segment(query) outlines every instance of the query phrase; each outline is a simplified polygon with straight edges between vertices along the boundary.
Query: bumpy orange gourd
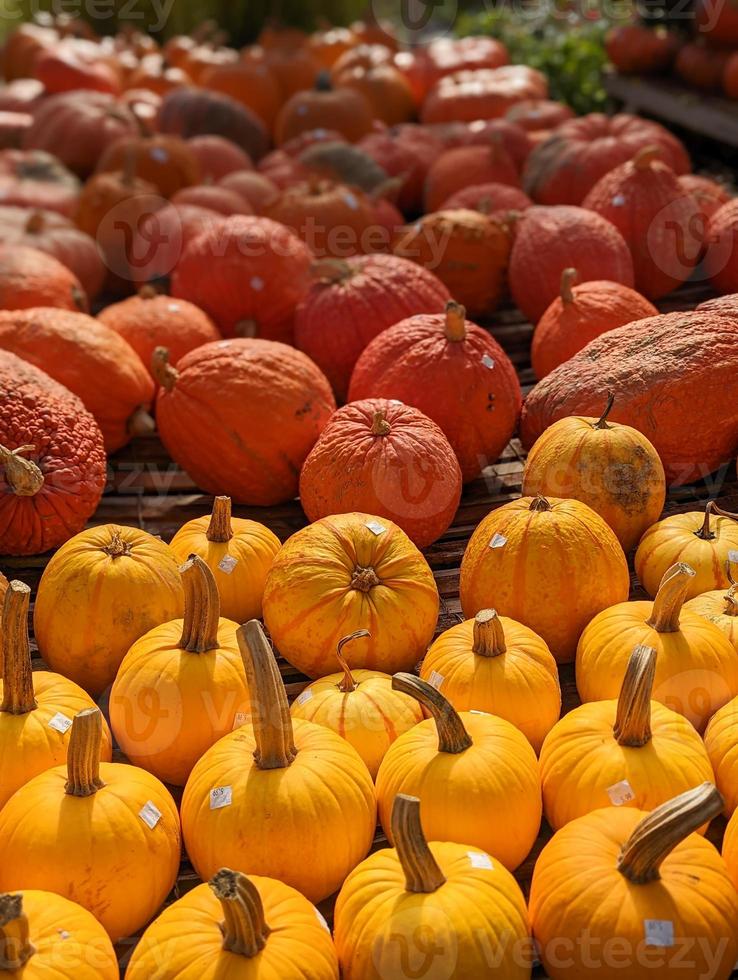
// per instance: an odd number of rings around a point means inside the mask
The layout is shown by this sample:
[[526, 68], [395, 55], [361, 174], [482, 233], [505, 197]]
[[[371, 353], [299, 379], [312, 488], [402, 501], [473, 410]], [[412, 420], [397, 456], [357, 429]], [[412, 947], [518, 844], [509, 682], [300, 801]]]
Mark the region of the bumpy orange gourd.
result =
[[46, 566], [39, 585], [34, 614], [35, 634], [43, 657], [47, 663], [94, 695], [100, 694], [113, 680], [121, 660], [132, 644], [152, 628], [182, 615], [184, 594], [175, 556], [164, 543], [141, 529], [113, 525], [104, 525], [81, 532], [59, 549]]
[[344, 739], [320, 725], [291, 719], [285, 691], [276, 662], [259, 623], [252, 620], [237, 632], [253, 706], [253, 730], [246, 725], [218, 741], [195, 766], [185, 788], [181, 809], [186, 850], [201, 877], [208, 878], [224, 865], [243, 868], [245, 873], [267, 874], [295, 887], [312, 901], [320, 901], [333, 893], [368, 851], [374, 834], [376, 811], [374, 790], [370, 774], [355, 749]]
[[692, 598], [685, 603], [685, 609], [697, 613], [716, 625], [727, 637], [738, 653], [738, 586], [733, 577], [730, 566], [730, 560], [726, 564], [726, 573], [730, 583], [730, 588], [727, 592], [723, 589], [706, 592]]
[[660, 516], [665, 502], [666, 486], [664, 470], [657, 452], [647, 438], [633, 427], [607, 421], [614, 399], [611, 395], [601, 418], [575, 416], [557, 421], [542, 434], [531, 449], [525, 464], [522, 491], [525, 496], [541, 495], [577, 499], [599, 514], [615, 533], [626, 553], [636, 546], [642, 535]]
[[335, 651], [340, 638], [363, 628], [371, 634], [353, 644], [351, 666], [389, 672], [413, 668], [422, 658], [434, 634], [440, 599], [430, 567], [403, 531], [389, 520], [357, 512], [324, 518], [294, 534], [278, 553], [267, 577], [263, 605], [265, 623], [279, 652], [292, 664], [312, 678], [335, 672]]
[[393, 677], [393, 687], [416, 698], [431, 717], [397, 739], [389, 749], [380, 766], [376, 782], [379, 819], [387, 837], [392, 842], [391, 812], [398, 792], [419, 796], [424, 834], [431, 839], [457, 842], [481, 848], [491, 854], [510, 871], [518, 867], [530, 851], [539, 831], [542, 811], [538, 765], [534, 751], [523, 734], [502, 718], [479, 712], [457, 712], [440, 692], [415, 675], [400, 673]]
[[420, 800], [409, 795], [397, 795], [392, 806], [392, 835], [396, 847], [381, 850], [367, 858], [349, 875], [337, 899], [335, 914], [335, 940], [344, 980], [379, 980], [408, 974], [407, 950], [419, 950], [419, 936], [432, 937], [433, 964], [426, 976], [469, 978], [487, 976], [493, 961], [495, 975], [506, 980], [528, 980], [532, 971], [524, 956], [529, 946], [527, 912], [522, 892], [512, 875], [484, 852], [459, 843], [428, 843], [420, 822]]
[[[630, 808], [597, 810], [572, 822], [557, 832], [543, 850], [534, 869], [529, 906], [530, 919], [546, 973], [553, 980], [593, 976], [606, 980], [615, 980], [627, 974], [629, 980], [640, 980], [679, 971], [685, 949], [690, 948], [690, 976], [710, 975], [719, 980], [728, 980], [738, 952], [735, 924], [738, 913], [738, 899], [725, 863], [712, 844], [693, 832], [720, 812], [722, 801], [715, 787], [706, 782], [648, 813]], [[618, 936], [618, 954], [608, 957], [606, 945]]]
[[653, 646], [658, 652], [653, 698], [685, 716], [702, 732], [713, 713], [738, 693], [738, 661], [733, 647], [717, 626], [698, 615], [682, 608], [694, 573], [689, 565], [681, 562], [672, 566], [665, 574], [654, 601], [621, 602], [599, 613], [583, 632], [577, 649], [576, 666], [577, 687], [582, 701], [594, 701], [615, 698], [618, 694], [618, 678], [622, 677], [632, 650], [637, 645]]
[[481, 522], [470, 539], [461, 565], [460, 594], [464, 615], [469, 619], [483, 608], [494, 607], [500, 615], [507, 616], [529, 627], [543, 639], [559, 663], [574, 660], [577, 643], [583, 629], [598, 612], [628, 598], [630, 579], [626, 560], [617, 538], [600, 516], [580, 501], [524, 497], [494, 510]]
[[556, 662], [545, 642], [530, 629], [506, 617], [501, 617], [493, 609], [480, 610], [475, 617], [448, 629], [437, 638], [421, 664], [420, 677], [441, 691], [457, 711], [476, 710], [499, 716], [510, 722], [526, 736], [537, 754], [547, 733], [559, 718], [561, 707], [561, 695]]
[[131, 935], [146, 923], [161, 906], [177, 878], [181, 852], [179, 814], [167, 789], [152, 775], [130, 765], [99, 762], [102, 734], [102, 715], [97, 707], [81, 711], [73, 721], [66, 764], [39, 774], [15, 793], [0, 813], [0, 890], [43, 887], [79, 903], [93, 913], [114, 941]]

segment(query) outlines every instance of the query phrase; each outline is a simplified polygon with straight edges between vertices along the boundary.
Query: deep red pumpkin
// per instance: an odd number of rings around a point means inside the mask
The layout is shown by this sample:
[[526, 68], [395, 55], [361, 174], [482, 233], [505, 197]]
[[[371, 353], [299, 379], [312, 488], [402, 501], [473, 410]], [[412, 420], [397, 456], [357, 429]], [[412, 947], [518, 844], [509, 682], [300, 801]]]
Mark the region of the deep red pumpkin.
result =
[[512, 106], [519, 102], [534, 99], [545, 99], [548, 95], [548, 84], [545, 76], [536, 70], [522, 65], [516, 65], [473, 71], [462, 71], [441, 79], [430, 92], [423, 105], [421, 112], [421, 121], [426, 124], [434, 123], [483, 120], [503, 117]]
[[523, 101], [511, 107], [506, 114], [505, 119], [529, 132], [535, 132], [552, 130], [575, 116], [574, 112], [569, 106], [561, 102], [544, 99]]

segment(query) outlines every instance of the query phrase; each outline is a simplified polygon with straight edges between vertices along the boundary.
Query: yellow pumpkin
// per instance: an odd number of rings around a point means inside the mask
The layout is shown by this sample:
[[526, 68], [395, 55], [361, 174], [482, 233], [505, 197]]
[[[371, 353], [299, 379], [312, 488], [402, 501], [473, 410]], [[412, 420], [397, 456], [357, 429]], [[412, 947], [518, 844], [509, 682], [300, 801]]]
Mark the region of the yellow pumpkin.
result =
[[475, 618], [451, 627], [435, 640], [421, 666], [420, 677], [438, 689], [457, 711], [480, 710], [506, 719], [523, 733], [538, 754], [546, 734], [559, 718], [561, 707], [561, 694], [556, 663], [545, 642], [530, 629], [506, 617], [499, 617], [494, 609], [479, 611]]
[[176, 559], [166, 544], [144, 531], [131, 527], [104, 525], [83, 531], [64, 544], [49, 561], [39, 584], [34, 613], [35, 634], [43, 658], [50, 667], [77, 683], [95, 697], [112, 683], [123, 657], [134, 642], [156, 625], [182, 616], [184, 596]]
[[540, 758], [544, 813], [554, 830], [589, 812], [610, 806], [627, 806], [642, 810], [651, 810], [683, 791], [715, 778], [703, 741], [688, 719], [651, 699], [656, 666], [656, 650], [640, 645], [631, 653], [618, 700], [595, 701], [579, 706], [564, 716], [553, 728], [545, 740]]
[[20, 787], [0, 812], [0, 891], [42, 887], [79, 903], [96, 917], [114, 942], [135, 932], [145, 924], [161, 906], [177, 878], [181, 853], [179, 815], [169, 792], [154, 776], [134, 766], [99, 762], [103, 722], [98, 708], [82, 710], [73, 721], [66, 765], [47, 770]]
[[200, 877], [207, 879], [223, 866], [238, 867], [248, 874], [265, 874], [293, 886], [312, 901], [321, 901], [338, 889], [348, 873], [366, 855], [373, 838], [376, 820], [375, 790], [368, 770], [353, 746], [324, 726], [291, 718], [286, 695], [276, 662], [259, 623], [252, 620], [238, 631], [252, 703], [252, 728], [246, 725], [218, 741], [196, 764], [185, 787], [181, 810], [186, 849]]
[[184, 619], [177, 619], [154, 628], [135, 643], [123, 659], [110, 694], [110, 718], [115, 737], [123, 752], [132, 763], [146, 769], [166, 783], [183, 787], [195, 763], [219, 739], [244, 722], [249, 712], [249, 698], [245, 675], [236, 637], [237, 623], [221, 618], [218, 591], [213, 573], [203, 559], [193, 555], [181, 568], [185, 594]]
[[182, 564], [194, 553], [205, 561], [215, 577], [220, 597], [222, 615], [240, 624], [262, 615], [262, 600], [266, 576], [282, 543], [273, 532], [259, 522], [231, 517], [231, 499], [226, 496], [215, 497], [211, 516], [194, 519], [179, 529], [169, 546]]
[[706, 782], [648, 813], [630, 808], [598, 810], [570, 822], [553, 836], [541, 853], [534, 869], [529, 905], [530, 921], [547, 977], [556, 980], [591, 977], [600, 980], [650, 980], [667, 976], [704, 977], [727, 980], [738, 957], [738, 897], [725, 863], [713, 845], [694, 831], [720, 812], [723, 803], [715, 787]]
[[716, 625], [726, 636], [738, 653], [738, 587], [733, 578], [729, 562], [726, 562], [726, 575], [731, 585], [727, 592], [723, 589], [706, 592], [694, 597], [686, 602], [684, 608], [705, 618]]
[[738, 696], [719, 709], [711, 718], [704, 735], [704, 741], [715, 775], [715, 782], [725, 801], [725, 814], [730, 817], [738, 807]]
[[524, 735], [502, 718], [476, 711], [458, 713], [440, 692], [416, 676], [400, 673], [393, 678], [393, 687], [416, 698], [431, 716], [396, 740], [389, 749], [380, 767], [376, 783], [379, 818], [388, 840], [392, 843], [391, 813], [395, 797], [400, 793], [419, 796], [423, 829], [427, 839], [453, 841], [478, 847], [488, 852], [510, 870], [517, 868], [529, 853], [539, 831], [542, 811], [538, 764], [534, 751]]
[[616, 535], [626, 553], [636, 546], [644, 532], [659, 519], [665, 502], [666, 488], [664, 469], [656, 449], [642, 433], [630, 426], [607, 421], [614, 399], [611, 395], [601, 418], [567, 417], [554, 422], [538, 439], [529, 452], [524, 469], [522, 491], [525, 496], [540, 495], [576, 499], [586, 504], [602, 517]]
[[246, 875], [227, 869], [220, 869], [208, 884], [201, 884], [164, 910], [148, 928], [134, 951], [125, 974], [125, 980], [254, 980], [261, 978], [276, 980], [338, 980], [338, 960], [328, 927], [313, 905], [296, 890], [275, 879]]
[[439, 608], [439, 599], [434, 577], [422, 554], [399, 527], [388, 520], [357, 513], [328, 516], [295, 533], [279, 552], [267, 577], [263, 606], [265, 623], [279, 652], [293, 665], [313, 679], [334, 672], [336, 646], [342, 637], [362, 629], [369, 634], [352, 646], [351, 666], [390, 673], [413, 668], [422, 659], [434, 634]]
[[574, 660], [578, 638], [587, 624], [599, 611], [628, 598], [630, 581], [626, 559], [615, 534], [591, 508], [577, 500], [539, 498], [524, 497], [493, 510], [479, 525], [470, 539], [461, 565], [460, 596], [465, 618], [471, 618], [483, 608], [495, 608], [497, 612], [529, 627], [545, 641], [559, 663]]
[[738, 819], [735, 812], [728, 822], [723, 841], [722, 854], [727, 866], [733, 884], [738, 890]]
[[701, 733], [714, 712], [738, 693], [738, 660], [735, 651], [725, 636], [716, 626], [697, 614], [682, 608], [694, 573], [690, 566], [680, 562], [666, 572], [655, 600], [618, 603], [596, 616], [582, 634], [577, 651], [576, 678], [580, 699], [585, 702], [617, 698], [619, 690], [619, 678], [623, 677], [632, 649], [639, 645], [654, 647], [658, 653], [653, 693], [653, 698], [687, 718]]
[[638, 578], [649, 596], [655, 596], [663, 575], [677, 560], [688, 564], [696, 571], [686, 595], [688, 599], [709, 591], [728, 588], [730, 584], [726, 571], [731, 552], [738, 551], [738, 523], [733, 515], [721, 509], [711, 500], [706, 506], [704, 514], [691, 511], [670, 516], [653, 525], [642, 537], [635, 556], [635, 568]]
[[525, 901], [516, 880], [499, 862], [479, 849], [452, 842], [427, 842], [420, 821], [420, 800], [406, 795], [397, 795], [392, 808], [392, 836], [396, 846], [373, 853], [349, 875], [338, 896], [335, 911], [335, 939], [343, 980], [388, 980], [392, 978], [420, 977], [448, 980], [473, 980], [494, 975], [502, 980], [529, 980], [531, 973], [531, 945]]
[[373, 779], [388, 748], [396, 738], [423, 720], [423, 712], [416, 700], [392, 689], [392, 675], [370, 670], [352, 670], [343, 656], [343, 649], [348, 642], [368, 636], [367, 631], [361, 630], [339, 640], [336, 656], [342, 673], [331, 674], [308, 685], [291, 705], [290, 710], [292, 717], [323, 725], [347, 740], [357, 751], [365, 763]]
[[120, 974], [116, 956], [110, 938], [102, 927], [86, 909], [60, 896], [47, 891], [27, 890], [18, 893], [0, 895], [0, 971], [21, 980], [51, 980], [58, 977], [68, 977], [77, 980], [118, 980]]

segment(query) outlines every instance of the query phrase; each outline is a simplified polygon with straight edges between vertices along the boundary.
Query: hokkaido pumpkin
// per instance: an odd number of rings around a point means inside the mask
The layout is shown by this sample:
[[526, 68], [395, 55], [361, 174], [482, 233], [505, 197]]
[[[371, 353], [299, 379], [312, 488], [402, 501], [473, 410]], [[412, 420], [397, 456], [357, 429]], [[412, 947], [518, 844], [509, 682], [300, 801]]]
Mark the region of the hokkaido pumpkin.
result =
[[[663, 804], [651, 813], [629, 808], [597, 810], [564, 826], [543, 849], [534, 869], [529, 905], [531, 923], [546, 973], [553, 980], [569, 980], [574, 976], [596, 975], [604, 980], [622, 977], [625, 969], [630, 980], [643, 980], [654, 975], [654, 966], [663, 975], [679, 970], [685, 950], [689, 949], [690, 971], [695, 977], [708, 973], [718, 980], [728, 979], [738, 952], [734, 923], [738, 914], [738, 901], [726, 865], [713, 845], [693, 832], [719, 813], [723, 801], [713, 785], [705, 783]], [[614, 936], [618, 937], [617, 953], [608, 957], [607, 950]]]
[[455, 842], [429, 842], [421, 826], [419, 799], [402, 793], [394, 799], [392, 811], [392, 836], [396, 847], [378, 851], [361, 863], [348, 877], [339, 894], [335, 912], [335, 941], [344, 980], [380, 980], [409, 973], [408, 951], [414, 959], [422, 952], [422, 971], [445, 977], [480, 977], [488, 974], [492, 960], [496, 974], [509, 980], [525, 980], [531, 976], [530, 962], [524, 958], [530, 947], [526, 905], [519, 886], [508, 871], [482, 851]]
[[[537, 758], [527, 738], [507, 720], [481, 712], [457, 712], [439, 691], [413, 675], [401, 673], [393, 677], [393, 688], [416, 698], [431, 716], [397, 739], [389, 748], [380, 766], [376, 783], [379, 819], [389, 842], [393, 843], [391, 817], [394, 800], [398, 794], [414, 795], [420, 799], [420, 814], [424, 833], [428, 839], [457, 842], [479, 848], [492, 855], [510, 871], [518, 867], [530, 851], [539, 831], [542, 809]], [[490, 811], [496, 815], [494, 820], [489, 819]]]
[[389, 672], [414, 667], [423, 656], [433, 636], [440, 604], [433, 575], [425, 559], [401, 529], [390, 521], [359, 512], [326, 517], [292, 535], [277, 555], [267, 577], [263, 603], [264, 621], [281, 656], [312, 678], [332, 673], [335, 667], [335, 651], [340, 638], [363, 628], [371, 635], [354, 643], [351, 666]]
[[20, 207], [49, 209], [67, 216], [73, 215], [80, 190], [80, 181], [55, 157], [49, 153], [37, 151], [5, 150], [0, 153], [0, 189], [4, 206], [15, 205]]
[[738, 293], [738, 249], [735, 244], [738, 233], [738, 200], [732, 199], [714, 212], [709, 220], [705, 237], [707, 245], [704, 263], [705, 270], [712, 285], [720, 293]]
[[132, 644], [154, 627], [182, 616], [183, 589], [175, 556], [164, 543], [146, 532], [132, 527], [103, 525], [79, 533], [56, 553], [46, 566], [39, 585], [34, 612], [34, 627], [41, 654], [48, 665], [78, 683], [88, 692], [98, 695], [113, 681], [119, 664]]
[[237, 192], [221, 186], [204, 184], [188, 187], [178, 191], [172, 197], [172, 203], [178, 206], [185, 205], [204, 208], [227, 217], [235, 214], [248, 215], [253, 214], [253, 207]]
[[193, 153], [199, 164], [201, 180], [205, 183], [209, 181], [217, 182], [232, 173], [244, 171], [253, 171], [253, 163], [247, 153], [235, 144], [225, 138], [214, 135], [200, 135], [187, 141], [188, 148]]
[[295, 888], [313, 902], [320, 901], [333, 893], [368, 851], [375, 831], [376, 809], [373, 783], [364, 763], [349, 742], [323, 726], [290, 717], [286, 695], [276, 662], [259, 623], [252, 620], [237, 632], [252, 701], [252, 729], [245, 725], [217, 742], [195, 766], [184, 791], [181, 811], [186, 850], [200, 877], [208, 878], [225, 865], [245, 868], [247, 874], [267, 874]]
[[714, 780], [724, 799], [724, 812], [727, 817], [731, 816], [738, 807], [738, 741], [736, 724], [738, 720], [738, 698], [733, 698], [713, 715], [704, 733], [704, 744], [714, 771]]
[[738, 650], [738, 591], [738, 585], [734, 581], [728, 560], [726, 570], [727, 576], [731, 584], [730, 588], [727, 592], [723, 589], [706, 592], [692, 598], [685, 603], [685, 608], [702, 616], [717, 625], [728, 638], [738, 653]]
[[595, 616], [581, 635], [577, 651], [576, 664], [577, 689], [583, 702], [615, 698], [618, 693], [618, 679], [623, 673], [634, 645], [653, 646], [658, 652], [653, 698], [687, 718], [701, 732], [714, 712], [738, 693], [738, 664], [733, 647], [718, 627], [696, 614], [682, 608], [694, 571], [689, 565], [681, 562], [671, 567], [665, 574], [654, 601], [619, 602]]
[[101, 157], [96, 168], [97, 172], [122, 171], [129, 166], [135, 177], [154, 185], [163, 196], [169, 198], [179, 190], [197, 184], [201, 178], [199, 162], [185, 141], [174, 135], [126, 136], [109, 145]]
[[583, 629], [598, 612], [628, 598], [630, 581], [627, 563], [618, 539], [601, 517], [580, 501], [540, 497], [522, 497], [495, 509], [478, 525], [467, 546], [461, 565], [460, 592], [462, 608], [468, 619], [484, 608], [495, 608], [497, 612], [527, 626], [545, 641], [559, 663], [572, 661]]
[[440, 209], [451, 195], [473, 185], [495, 183], [516, 187], [520, 187], [520, 180], [515, 166], [509, 154], [499, 140], [493, 140], [490, 145], [468, 146], [461, 146], [442, 153], [430, 169], [426, 178], [425, 191], [425, 207], [428, 212]]
[[678, 181], [682, 192], [691, 196], [696, 203], [703, 222], [702, 226], [703, 238], [706, 233], [707, 224], [714, 213], [724, 204], [731, 200], [731, 195], [727, 188], [720, 182], [700, 174], [686, 174], [679, 177]]
[[356, 145], [381, 167], [390, 178], [398, 178], [402, 181], [398, 191], [397, 203], [403, 212], [413, 214], [421, 211], [425, 177], [432, 163], [443, 148], [441, 141], [428, 130], [411, 124], [407, 124], [394, 129], [391, 133], [381, 132], [371, 132]]
[[280, 146], [300, 135], [315, 129], [328, 128], [338, 131], [350, 142], [356, 142], [373, 129], [373, 115], [370, 103], [362, 93], [346, 88], [333, 88], [328, 72], [321, 72], [313, 90], [300, 91], [292, 95], [282, 107], [276, 119], [274, 133], [275, 143]]
[[178, 811], [168, 791], [153, 775], [132, 766], [100, 761], [103, 716], [95, 706], [79, 712], [73, 721], [65, 765], [40, 773], [18, 790], [0, 812], [0, 890], [43, 887], [79, 903], [96, 917], [114, 942], [135, 932], [157, 912], [175, 882], [180, 862], [180, 831]]
[[[338, 963], [330, 932], [319, 913], [303, 895], [279, 880], [220, 869], [208, 883], [199, 885], [164, 910], [146, 931], [133, 953], [125, 973], [126, 980], [184, 980], [192, 974], [194, 963], [201, 980], [216, 980], [227, 973], [234, 977], [271, 973], [284, 980], [338, 980]], [[166, 949], [166, 963], [162, 964], [161, 953]]]
[[441, 79], [433, 87], [424, 102], [420, 114], [421, 122], [427, 124], [496, 119], [503, 116], [517, 102], [548, 97], [548, 83], [545, 76], [537, 70], [524, 65], [514, 65], [489, 69], [463, 70]]
[[170, 276], [190, 241], [221, 224], [224, 219], [221, 215], [209, 209], [187, 204], [174, 205], [170, 202], [141, 218], [132, 237], [131, 254], [136, 258], [131, 271], [133, 284], [137, 286], [147, 285]]
[[438, 37], [431, 40], [426, 48], [431, 65], [431, 75], [435, 80], [465, 70], [493, 69], [510, 64], [510, 56], [504, 44], [495, 38], [484, 36], [469, 36], [461, 38]]
[[88, 301], [80, 282], [73, 272], [52, 255], [33, 247], [4, 242], [0, 246], [0, 310], [18, 310], [44, 306], [74, 311], [88, 311]]
[[569, 106], [563, 102], [542, 99], [520, 102], [513, 106], [505, 115], [505, 119], [529, 132], [551, 131], [559, 125], [573, 118], [575, 114]]
[[440, 206], [440, 210], [456, 210], [460, 209], [475, 210], [504, 221], [511, 212], [518, 212], [526, 210], [532, 203], [525, 193], [517, 187], [499, 183], [498, 182], [473, 184], [451, 194]]

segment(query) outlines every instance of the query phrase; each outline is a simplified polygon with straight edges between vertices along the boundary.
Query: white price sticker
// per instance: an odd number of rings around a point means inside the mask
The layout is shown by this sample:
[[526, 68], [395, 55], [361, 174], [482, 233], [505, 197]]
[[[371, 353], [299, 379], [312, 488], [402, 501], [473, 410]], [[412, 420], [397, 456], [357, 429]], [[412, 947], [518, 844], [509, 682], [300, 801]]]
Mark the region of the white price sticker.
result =
[[365, 526], [376, 536], [379, 536], [387, 530], [385, 526], [378, 521], [368, 521]]
[[249, 722], [251, 717], [250, 713], [246, 712], [237, 712], [234, 716], [233, 730], [234, 730]]
[[64, 735], [72, 726], [73, 722], [74, 721], [59, 711], [48, 721], [48, 727]]
[[443, 683], [445, 676], [434, 670], [430, 674], [428, 678], [428, 683], [433, 687], [439, 691]]
[[210, 809], [214, 810], [230, 806], [232, 802], [232, 786], [223, 786], [211, 789], [210, 794]]
[[139, 816], [142, 820], [150, 829], [154, 829], [160, 821], [162, 815], [158, 808], [150, 801], [148, 801], [139, 812]]
[[477, 709], [469, 709], [469, 713], [477, 715], [488, 715], [491, 713]]
[[495, 549], [503, 547], [507, 542], [507, 538], [503, 535], [499, 533], [495, 533], [495, 534], [491, 540], [489, 546], [491, 549]]
[[467, 852], [472, 868], [491, 870], [494, 868], [493, 863], [490, 857], [486, 853], [469, 851]]
[[296, 703], [301, 705], [307, 702], [312, 699], [313, 693], [311, 689], [307, 687], [296, 699]]
[[645, 945], [652, 946], [670, 947], [674, 946], [675, 941], [673, 920], [664, 920], [646, 919], [644, 922]]
[[730, 550], [728, 553], [728, 560], [732, 563], [738, 563], [738, 550]]
[[611, 803], [615, 806], [621, 806], [631, 801], [635, 798], [635, 792], [627, 779], [619, 782], [608, 787], [606, 791], [610, 799]]
[[626, 202], [626, 198], [621, 194], [616, 194], [612, 199], [612, 206], [617, 207], [622, 207]]
[[65, 941], [69, 939], [71, 935], [71, 933], [63, 929], [59, 929], [58, 932], [60, 939]]
[[330, 934], [330, 929], [327, 922], [325, 918], [319, 910], [315, 908], [316, 917], [320, 925]]
[[230, 555], [225, 555], [218, 564], [218, 568], [226, 574], [230, 575], [238, 564], [238, 559]]
[[480, 362], [486, 367], [491, 370], [495, 367], [495, 362], [493, 358], [488, 354], [484, 354]]

